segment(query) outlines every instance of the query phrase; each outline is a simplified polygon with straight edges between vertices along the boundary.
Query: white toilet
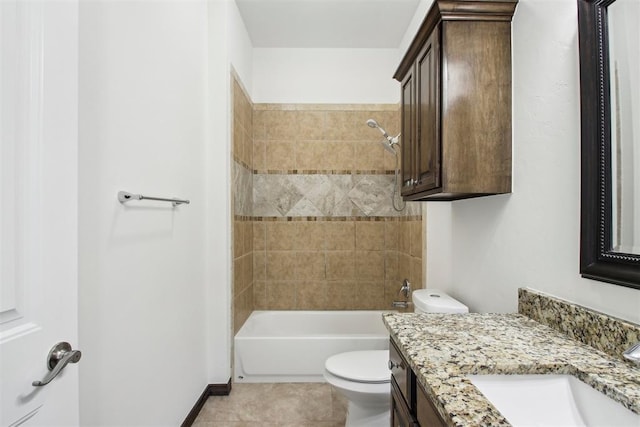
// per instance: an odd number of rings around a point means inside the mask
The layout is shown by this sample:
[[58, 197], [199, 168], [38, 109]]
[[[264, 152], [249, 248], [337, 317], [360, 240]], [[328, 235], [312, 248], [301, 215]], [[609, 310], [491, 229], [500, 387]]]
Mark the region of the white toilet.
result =
[[[390, 372], [388, 367], [389, 355], [388, 350], [371, 350], [341, 353], [331, 356], [325, 362], [324, 379], [348, 399], [347, 419], [345, 425], [351, 427], [387, 427], [390, 422]], [[433, 289], [420, 289], [413, 292], [412, 298], [415, 313], [468, 313], [468, 307], [441, 291]]]

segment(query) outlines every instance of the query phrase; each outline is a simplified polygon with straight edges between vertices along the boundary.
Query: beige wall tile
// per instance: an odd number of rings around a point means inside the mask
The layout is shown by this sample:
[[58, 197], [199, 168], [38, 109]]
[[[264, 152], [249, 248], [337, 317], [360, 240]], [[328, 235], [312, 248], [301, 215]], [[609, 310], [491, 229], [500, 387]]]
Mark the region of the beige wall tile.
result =
[[326, 114], [326, 120], [325, 124], [326, 128], [326, 135], [327, 139], [336, 140], [348, 140], [353, 126], [353, 119], [347, 111], [328, 111]]
[[243, 128], [243, 157], [245, 162], [248, 166], [253, 167], [253, 141], [252, 137], [247, 128]]
[[398, 251], [385, 251], [385, 280], [398, 280], [399, 278], [398, 271], [399, 273], [399, 266]]
[[286, 171], [295, 169], [296, 162], [295, 159], [295, 141], [286, 141], [274, 140], [272, 141], [267, 141], [265, 150], [266, 166], [266, 170]]
[[233, 141], [232, 146], [233, 154], [233, 158], [242, 160], [244, 155], [243, 134], [243, 129], [240, 123], [237, 121], [234, 115], [233, 122], [233, 135], [232, 137]]
[[297, 138], [298, 131], [296, 119], [297, 117], [297, 111], [268, 110], [263, 112], [265, 121], [266, 139], [273, 140], [293, 140]]
[[267, 120], [266, 111], [262, 110], [257, 110], [253, 112], [252, 129], [253, 127], [253, 140], [267, 140], [266, 126]]
[[324, 280], [326, 276], [325, 269], [325, 253], [322, 251], [296, 251], [296, 279], [300, 281], [319, 280]]
[[236, 296], [238, 296], [244, 287], [243, 280], [243, 258], [238, 258], [233, 260], [233, 298], [235, 299]]
[[263, 140], [253, 140], [253, 163], [252, 167], [256, 170], [267, 170], [266, 163], [266, 149], [267, 141]]
[[334, 222], [326, 222], [326, 246], [327, 250], [351, 250], [355, 249], [355, 231], [356, 221], [338, 221]]
[[322, 141], [297, 140], [295, 147], [295, 153], [296, 157], [295, 162], [295, 168], [299, 170], [327, 170], [328, 166], [329, 166], [326, 158], [327, 148], [326, 144]]
[[380, 117], [379, 121], [378, 121], [381, 126], [384, 127], [387, 132], [390, 136], [394, 136], [400, 133], [401, 122], [400, 113], [400, 109], [394, 111], [376, 111], [376, 116]]
[[295, 248], [296, 230], [296, 223], [292, 221], [266, 221], [266, 242], [268, 251], [275, 250], [292, 250]]
[[296, 309], [325, 309], [327, 306], [327, 290], [328, 286], [326, 281], [301, 281], [296, 283]]
[[340, 281], [329, 281], [327, 285], [327, 292], [328, 296], [327, 307], [329, 309], [338, 310], [353, 309], [355, 308], [356, 290], [356, 281], [346, 281], [342, 280]]
[[326, 226], [331, 223], [320, 221], [311, 221], [307, 222], [299, 221], [296, 224], [296, 232], [295, 249], [307, 251], [312, 250], [324, 250], [326, 246], [326, 242], [327, 238], [326, 233]]
[[414, 257], [422, 257], [422, 246], [423, 242], [422, 237], [422, 221], [411, 221], [409, 226], [410, 230], [410, 255]]
[[233, 235], [233, 248], [234, 258], [240, 257], [244, 251], [244, 239], [242, 223], [240, 220], [234, 220]]
[[253, 276], [252, 281], [261, 281], [266, 280], [266, 251], [254, 251], [252, 255], [253, 261]]
[[352, 170], [354, 167], [354, 147], [352, 141], [326, 141], [325, 146], [326, 160], [328, 164], [327, 170]]
[[252, 294], [252, 289], [250, 288], [241, 293], [235, 301], [233, 309], [234, 325], [234, 334], [238, 332], [242, 326], [246, 321], [252, 310], [253, 303]]
[[371, 170], [380, 171], [384, 170], [383, 163], [383, 158], [384, 148], [375, 140], [371, 141], [353, 141], [354, 151], [354, 170]]
[[253, 249], [254, 251], [266, 249], [266, 229], [265, 222], [261, 221], [253, 221]]
[[410, 252], [410, 227], [409, 222], [403, 220], [400, 224], [399, 245], [399, 251], [408, 255]]
[[374, 279], [384, 281], [384, 253], [380, 251], [363, 251], [357, 250], [355, 254], [356, 258], [356, 278], [359, 280], [365, 280]]
[[297, 136], [299, 139], [310, 140], [320, 140], [325, 139], [325, 128], [326, 112], [322, 111], [298, 111], [297, 114], [298, 131]]
[[397, 251], [399, 249], [399, 245], [400, 223], [397, 221], [384, 221], [385, 233], [385, 249]]
[[266, 281], [255, 281], [253, 288], [253, 293], [254, 309], [258, 310], [262, 310], [267, 309], [266, 290], [267, 288]]
[[423, 271], [422, 273], [423, 266], [421, 258], [411, 257], [411, 275], [412, 283], [414, 283], [416, 287], [420, 288], [424, 287], [423, 278]]
[[356, 222], [356, 249], [361, 250], [383, 250], [385, 247], [384, 240], [385, 222], [376, 221], [374, 222]]
[[[382, 156], [382, 170], [387, 171], [394, 171], [396, 168], [396, 156], [392, 154], [385, 151]], [[397, 167], [400, 171], [400, 165], [401, 159], [400, 161], [401, 156], [400, 147], [396, 145], [394, 148], [396, 150], [398, 158], [398, 165]], [[399, 175], [398, 180], [398, 189], [400, 189], [400, 182], [401, 178]]]
[[399, 253], [398, 258], [398, 277], [400, 280], [407, 279], [412, 280], [411, 273], [411, 259], [409, 255], [403, 253]]
[[326, 254], [326, 269], [327, 279], [332, 280], [351, 280], [356, 278], [355, 273], [355, 251], [328, 251]]
[[296, 258], [296, 254], [292, 251], [268, 251], [266, 257], [266, 268], [267, 280], [295, 280]]
[[253, 269], [253, 253], [249, 253], [243, 256], [243, 262], [242, 266], [243, 270], [243, 285], [245, 288], [250, 286], [253, 282], [254, 278]]
[[295, 307], [295, 282], [291, 281], [267, 281], [266, 291], [267, 305], [268, 309], [290, 309]]
[[381, 309], [385, 307], [384, 281], [358, 281], [356, 285], [356, 305], [358, 309]]
[[243, 254], [250, 254], [253, 250], [253, 221], [242, 221], [243, 227]]

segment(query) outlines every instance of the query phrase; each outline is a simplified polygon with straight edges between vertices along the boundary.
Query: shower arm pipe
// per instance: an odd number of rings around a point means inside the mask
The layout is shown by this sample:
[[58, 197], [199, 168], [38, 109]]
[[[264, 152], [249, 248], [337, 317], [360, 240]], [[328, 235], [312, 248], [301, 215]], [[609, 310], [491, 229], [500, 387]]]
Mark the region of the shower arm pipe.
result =
[[120, 203], [125, 203], [132, 200], [147, 200], [162, 201], [171, 202], [174, 207], [183, 204], [189, 204], [190, 200], [186, 199], [168, 198], [153, 197], [149, 196], [145, 196], [141, 194], [135, 194], [124, 191], [118, 191], [118, 199]]

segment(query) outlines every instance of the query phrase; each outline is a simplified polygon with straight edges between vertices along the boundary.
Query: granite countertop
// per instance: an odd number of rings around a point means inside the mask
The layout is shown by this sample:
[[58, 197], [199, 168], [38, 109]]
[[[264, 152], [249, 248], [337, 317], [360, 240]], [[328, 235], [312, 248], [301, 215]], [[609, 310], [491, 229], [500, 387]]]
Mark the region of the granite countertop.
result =
[[640, 369], [566, 336], [521, 314], [407, 314], [384, 314], [383, 319], [392, 337], [415, 373], [418, 381], [429, 395], [443, 418], [451, 426], [510, 426], [509, 422], [499, 412], [465, 376], [469, 374], [571, 374], [617, 401], [640, 415]]

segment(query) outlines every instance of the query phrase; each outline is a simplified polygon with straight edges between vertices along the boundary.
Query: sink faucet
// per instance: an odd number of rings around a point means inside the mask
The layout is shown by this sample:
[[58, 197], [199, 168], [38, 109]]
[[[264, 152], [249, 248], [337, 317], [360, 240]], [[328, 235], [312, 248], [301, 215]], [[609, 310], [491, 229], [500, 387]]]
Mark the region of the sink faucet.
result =
[[632, 346], [623, 353], [623, 356], [627, 359], [635, 363], [636, 364], [640, 365], [640, 341]]

